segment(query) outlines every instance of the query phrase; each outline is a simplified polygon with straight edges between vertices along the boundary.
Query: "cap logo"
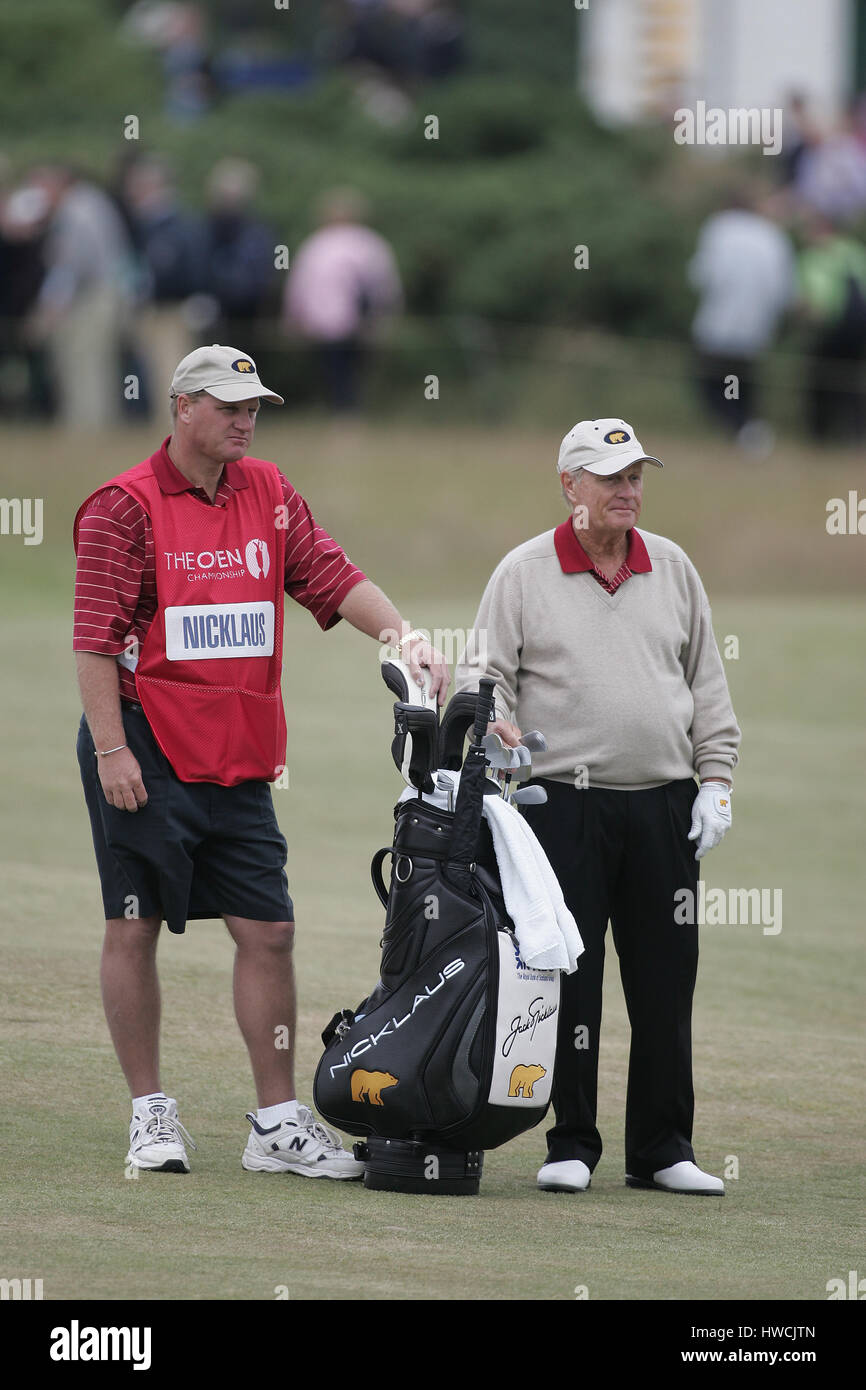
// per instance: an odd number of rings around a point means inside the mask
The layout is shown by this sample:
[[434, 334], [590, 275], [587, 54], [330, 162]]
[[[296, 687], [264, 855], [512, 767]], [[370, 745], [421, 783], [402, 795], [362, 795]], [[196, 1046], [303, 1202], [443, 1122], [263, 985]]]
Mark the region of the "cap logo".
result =
[[619, 429], [608, 432], [604, 437], [604, 442], [613, 445], [618, 445], [629, 441], [631, 437], [626, 431]]
[[248, 359], [243, 358], [239, 358], [231, 364], [231, 369], [239, 373], [255, 373], [255, 366], [253, 362]]

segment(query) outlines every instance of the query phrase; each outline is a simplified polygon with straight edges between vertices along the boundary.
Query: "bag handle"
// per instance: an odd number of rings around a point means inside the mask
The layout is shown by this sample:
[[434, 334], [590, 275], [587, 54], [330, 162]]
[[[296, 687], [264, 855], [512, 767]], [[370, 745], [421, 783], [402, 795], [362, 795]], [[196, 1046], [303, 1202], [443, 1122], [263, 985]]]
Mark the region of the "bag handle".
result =
[[382, 865], [386, 856], [394, 853], [393, 846], [388, 846], [378, 850], [371, 861], [371, 877], [375, 891], [383, 906], [387, 908], [389, 895], [384, 883], [382, 872]]

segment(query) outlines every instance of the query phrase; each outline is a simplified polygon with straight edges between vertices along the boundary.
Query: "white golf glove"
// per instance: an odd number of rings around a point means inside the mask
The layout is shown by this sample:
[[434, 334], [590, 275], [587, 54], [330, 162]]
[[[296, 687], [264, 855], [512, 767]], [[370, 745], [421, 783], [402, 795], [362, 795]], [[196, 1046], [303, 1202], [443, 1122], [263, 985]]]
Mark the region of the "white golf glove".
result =
[[691, 830], [688, 836], [689, 841], [699, 839], [695, 857], [698, 861], [709, 851], [719, 844], [732, 823], [731, 800], [731, 789], [721, 782], [708, 781], [702, 784], [693, 805]]

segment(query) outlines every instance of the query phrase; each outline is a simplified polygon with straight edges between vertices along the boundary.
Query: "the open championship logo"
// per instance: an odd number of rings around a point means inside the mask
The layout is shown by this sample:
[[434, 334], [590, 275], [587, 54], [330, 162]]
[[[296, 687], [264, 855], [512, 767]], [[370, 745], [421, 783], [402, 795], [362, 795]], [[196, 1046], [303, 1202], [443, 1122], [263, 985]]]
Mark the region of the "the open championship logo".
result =
[[245, 551], [245, 562], [250, 575], [255, 578], [266, 577], [270, 568], [270, 560], [268, 548], [266, 542], [261, 539], [253, 539], [246, 544]]

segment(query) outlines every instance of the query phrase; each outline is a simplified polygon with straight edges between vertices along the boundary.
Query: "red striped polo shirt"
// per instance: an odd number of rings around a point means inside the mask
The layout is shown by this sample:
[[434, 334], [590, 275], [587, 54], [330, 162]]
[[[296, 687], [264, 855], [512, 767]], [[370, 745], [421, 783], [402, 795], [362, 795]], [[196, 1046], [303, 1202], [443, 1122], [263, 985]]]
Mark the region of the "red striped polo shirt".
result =
[[[73, 650], [118, 656], [135, 640], [141, 645], [154, 617], [157, 604], [155, 556], [151, 520], [141, 505], [120, 487], [112, 487], [96, 495], [80, 521], [75, 590]], [[324, 631], [340, 620], [337, 610], [350, 590], [366, 577], [325, 530], [316, 523], [305, 501], [282, 474], [281, 483], [286, 514], [285, 592], [311, 612]], [[203, 505], [227, 507], [234, 493], [248, 486], [242, 461], [227, 461], [213, 503], [204, 489], [195, 486], [178, 471], [167, 453], [167, 438], [155, 460], [154, 470], [163, 493], [191, 492]], [[118, 668], [121, 697], [137, 701], [134, 673], [119, 663]]]
[[597, 582], [611, 595], [633, 574], [651, 572], [652, 564], [644, 542], [638, 531], [632, 528], [628, 533], [628, 549], [626, 558], [612, 579], [608, 579], [589, 557], [578, 540], [571, 517], [554, 530], [554, 544], [563, 572], [570, 573], [590, 571]]

